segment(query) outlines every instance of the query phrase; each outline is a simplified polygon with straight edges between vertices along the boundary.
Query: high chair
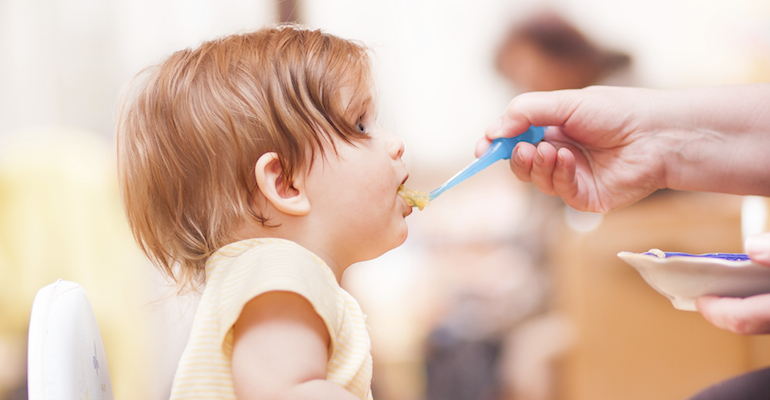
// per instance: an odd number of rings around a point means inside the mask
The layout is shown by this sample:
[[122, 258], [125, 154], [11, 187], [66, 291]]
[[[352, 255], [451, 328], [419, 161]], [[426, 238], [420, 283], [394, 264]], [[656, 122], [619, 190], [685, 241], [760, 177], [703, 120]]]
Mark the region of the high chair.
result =
[[113, 400], [113, 395], [109, 371], [103, 344], [97, 322], [89, 301], [82, 287], [76, 283], [59, 279], [39, 290], [35, 298], [32, 308], [29, 327], [28, 350], [28, 400], [62, 399], [67, 400]]

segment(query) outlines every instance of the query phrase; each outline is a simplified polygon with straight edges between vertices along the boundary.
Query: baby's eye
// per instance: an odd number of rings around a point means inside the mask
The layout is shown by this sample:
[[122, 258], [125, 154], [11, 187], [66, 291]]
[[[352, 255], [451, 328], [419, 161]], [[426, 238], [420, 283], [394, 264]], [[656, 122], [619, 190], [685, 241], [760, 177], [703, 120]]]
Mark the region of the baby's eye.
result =
[[366, 128], [363, 123], [359, 120], [356, 125], [356, 129], [360, 132], [362, 133], [366, 133]]

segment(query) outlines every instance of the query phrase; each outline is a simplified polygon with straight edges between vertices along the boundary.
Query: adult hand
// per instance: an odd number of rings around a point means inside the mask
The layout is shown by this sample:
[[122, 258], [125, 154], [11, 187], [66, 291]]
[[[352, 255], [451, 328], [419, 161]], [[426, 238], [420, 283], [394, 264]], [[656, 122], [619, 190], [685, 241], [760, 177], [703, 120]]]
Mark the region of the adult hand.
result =
[[[696, 306], [699, 312], [711, 323], [720, 328], [739, 334], [747, 335], [758, 334], [770, 334], [770, 294], [763, 294], [744, 298], [737, 298], [710, 296], [703, 296], [697, 300]], [[750, 258], [755, 262], [770, 267], [770, 233], [764, 233], [747, 238], [746, 250]]]
[[530, 182], [546, 194], [559, 196], [574, 209], [597, 212], [604, 212], [633, 202], [665, 186], [664, 166], [660, 155], [665, 151], [663, 141], [656, 139], [657, 125], [641, 117], [648, 115], [650, 91], [645, 89], [602, 87], [592, 87], [580, 90], [526, 93], [513, 99], [502, 118], [487, 129], [485, 138], [478, 143], [477, 154], [481, 154], [492, 139], [502, 136], [511, 136], [524, 132], [530, 125], [547, 126], [544, 141], [536, 147], [528, 143], [520, 143], [514, 150], [511, 160], [511, 169], [520, 180]]
[[769, 194], [770, 159], [765, 150], [770, 143], [770, 85], [756, 84], [674, 91], [611, 87], [592, 87], [576, 90], [525, 93], [513, 99], [499, 121], [486, 129], [486, 136], [477, 144], [476, 155], [482, 154], [492, 140], [498, 137], [509, 137], [522, 133], [531, 125], [549, 127], [545, 133], [545, 141], [536, 146], [522, 142], [515, 148], [511, 160], [511, 169], [519, 179], [532, 183], [544, 193], [561, 197], [571, 207], [582, 211], [605, 212], [630, 204], [661, 188], [685, 190], [714, 191], [738, 194]]
[[697, 308], [704, 318], [717, 327], [742, 335], [765, 334], [770, 333], [770, 294], [764, 294], [743, 298], [708, 296], [701, 296], [696, 303]]

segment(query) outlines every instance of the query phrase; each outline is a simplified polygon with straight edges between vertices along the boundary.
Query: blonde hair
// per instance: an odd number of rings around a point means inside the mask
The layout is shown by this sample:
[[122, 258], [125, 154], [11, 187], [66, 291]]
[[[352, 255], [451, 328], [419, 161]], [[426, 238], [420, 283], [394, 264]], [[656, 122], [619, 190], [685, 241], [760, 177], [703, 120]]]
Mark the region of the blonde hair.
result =
[[[355, 128], [357, 108], [370, 97], [371, 73], [367, 47], [324, 33], [291, 25], [282, 25], [205, 42], [197, 48], [178, 51], [160, 64], [142, 72], [132, 81], [120, 112], [118, 127], [118, 166], [122, 195], [130, 227], [142, 250], [168, 276], [182, 286], [197, 286], [205, 281], [205, 261], [217, 249], [235, 240], [234, 231], [244, 220], [253, 219], [269, 227], [269, 221], [251, 206], [256, 183], [253, 170], [257, 159], [266, 152], [277, 152], [286, 181], [311, 164], [316, 154], [323, 156], [324, 142], [331, 142], [332, 134], [350, 144], [363, 137]], [[351, 88], [353, 99], [344, 105], [340, 93], [342, 87]]]

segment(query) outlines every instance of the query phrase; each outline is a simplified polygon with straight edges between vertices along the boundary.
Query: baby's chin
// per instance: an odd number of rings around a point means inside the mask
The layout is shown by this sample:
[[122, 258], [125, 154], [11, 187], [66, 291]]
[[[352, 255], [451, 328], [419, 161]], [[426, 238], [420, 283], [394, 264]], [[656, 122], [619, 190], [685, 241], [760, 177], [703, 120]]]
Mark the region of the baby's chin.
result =
[[403, 234], [397, 246], [394, 247], [394, 248], [402, 245], [406, 240], [408, 236], [408, 227], [405, 223]]
[[397, 241], [395, 242], [396, 244], [391, 248], [387, 251], [394, 249], [403, 245], [406, 240], [408, 236], [408, 226], [404, 222], [403, 230]]
[[395, 237], [393, 241], [386, 247], [382, 251], [378, 256], [372, 257], [372, 259], [376, 258], [386, 253], [403, 245], [406, 240], [408, 236], [408, 228], [405, 223], [404, 223], [402, 232], [399, 232], [399, 236]]

